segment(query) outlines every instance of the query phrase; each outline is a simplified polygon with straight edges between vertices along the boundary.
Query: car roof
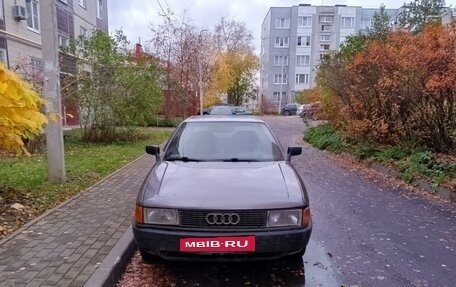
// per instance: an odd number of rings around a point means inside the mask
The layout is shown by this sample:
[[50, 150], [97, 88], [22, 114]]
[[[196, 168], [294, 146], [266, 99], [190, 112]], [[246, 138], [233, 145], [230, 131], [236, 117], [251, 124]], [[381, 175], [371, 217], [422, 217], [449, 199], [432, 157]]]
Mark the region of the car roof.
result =
[[264, 121], [258, 118], [257, 118], [250, 116], [223, 116], [211, 115], [209, 116], [193, 116], [188, 118], [183, 122], [253, 122], [264, 123]]

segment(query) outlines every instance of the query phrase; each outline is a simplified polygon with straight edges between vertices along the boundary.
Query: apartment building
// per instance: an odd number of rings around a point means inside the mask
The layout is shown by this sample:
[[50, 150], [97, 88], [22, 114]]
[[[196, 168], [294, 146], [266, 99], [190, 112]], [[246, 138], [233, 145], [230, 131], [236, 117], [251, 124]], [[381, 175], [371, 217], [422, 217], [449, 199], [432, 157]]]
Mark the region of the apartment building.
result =
[[[266, 102], [277, 108], [281, 99], [281, 106], [294, 101], [295, 93], [301, 90], [314, 88], [317, 69], [321, 58], [330, 51], [338, 50], [348, 36], [360, 32], [366, 31], [371, 25], [373, 14], [380, 9], [372, 9], [355, 6], [338, 5], [332, 6], [312, 6], [308, 4], [302, 4], [291, 7], [274, 7], [270, 8], [262, 24], [261, 47], [260, 96], [262, 103]], [[394, 21], [399, 11], [395, 9], [387, 9], [386, 11]]]
[[[42, 61], [40, 23], [39, 9], [40, 0], [0, 0], [0, 61], [6, 64], [10, 69], [19, 70], [24, 66], [29, 66], [38, 70], [42, 69]], [[56, 0], [58, 35], [59, 47], [67, 47], [70, 39], [83, 35], [87, 35], [95, 29], [100, 29], [108, 32], [108, 23], [107, 0]]]

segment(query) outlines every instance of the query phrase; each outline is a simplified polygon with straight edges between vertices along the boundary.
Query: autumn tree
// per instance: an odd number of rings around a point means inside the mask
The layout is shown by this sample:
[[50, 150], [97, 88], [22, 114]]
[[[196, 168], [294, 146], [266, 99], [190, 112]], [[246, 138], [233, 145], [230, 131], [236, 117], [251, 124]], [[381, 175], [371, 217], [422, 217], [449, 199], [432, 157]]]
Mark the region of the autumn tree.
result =
[[4, 64], [0, 64], [0, 150], [16, 153], [28, 153], [24, 144], [24, 139], [30, 139], [38, 135], [42, 132], [43, 126], [47, 121], [46, 117], [39, 111], [44, 102], [37, 92], [34, 91], [31, 85], [27, 83], [17, 75], [5, 68]]
[[254, 76], [258, 63], [257, 56], [250, 52], [244, 53], [239, 53], [234, 50], [220, 54], [216, 60], [214, 67], [214, 74], [212, 80], [217, 92], [225, 92], [228, 97], [228, 104], [241, 105], [248, 96], [247, 93], [251, 87]]
[[210, 87], [210, 92], [214, 95], [223, 94], [227, 94], [228, 103], [236, 105], [241, 105], [251, 94], [247, 92], [252, 88], [255, 73], [259, 65], [259, 61], [253, 50], [251, 43], [252, 37], [248, 31], [244, 22], [239, 22], [231, 19], [221, 18], [220, 23], [216, 25], [214, 35], [216, 46], [218, 51], [215, 63], [212, 69], [212, 75]]
[[160, 60], [164, 72], [163, 85], [165, 92], [165, 116], [170, 117], [178, 115], [184, 117], [196, 113], [199, 108], [199, 103], [200, 83], [204, 91], [208, 83], [209, 72], [209, 68], [214, 57], [212, 52], [211, 33], [206, 30], [202, 30], [193, 25], [191, 19], [186, 15], [180, 18], [176, 17], [171, 10], [165, 10], [159, 15], [163, 20], [163, 24], [155, 25], [151, 25], [151, 29], [153, 36], [150, 41], [151, 45], [150, 52]]
[[317, 88], [312, 88], [314, 89], [309, 89], [303, 90], [296, 92], [296, 102], [302, 104], [307, 104], [315, 102], [320, 100], [320, 96], [319, 91]]
[[426, 23], [433, 22], [437, 19], [440, 19], [442, 15], [443, 9], [446, 5], [445, 0], [414, 0], [408, 3], [404, 3], [404, 9], [401, 13], [399, 17], [399, 25], [403, 28], [416, 33], [423, 31], [424, 27]]

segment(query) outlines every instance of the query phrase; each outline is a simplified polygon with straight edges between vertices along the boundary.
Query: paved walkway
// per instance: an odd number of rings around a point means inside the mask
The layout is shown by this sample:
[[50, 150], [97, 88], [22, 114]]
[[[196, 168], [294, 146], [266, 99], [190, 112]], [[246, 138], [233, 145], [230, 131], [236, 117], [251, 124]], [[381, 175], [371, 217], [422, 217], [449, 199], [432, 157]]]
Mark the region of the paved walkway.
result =
[[136, 195], [145, 176], [154, 162], [154, 157], [145, 155], [133, 163], [91, 187], [85, 192], [46, 214], [0, 242], [0, 286], [83, 286], [92, 274], [131, 224], [133, 218]]

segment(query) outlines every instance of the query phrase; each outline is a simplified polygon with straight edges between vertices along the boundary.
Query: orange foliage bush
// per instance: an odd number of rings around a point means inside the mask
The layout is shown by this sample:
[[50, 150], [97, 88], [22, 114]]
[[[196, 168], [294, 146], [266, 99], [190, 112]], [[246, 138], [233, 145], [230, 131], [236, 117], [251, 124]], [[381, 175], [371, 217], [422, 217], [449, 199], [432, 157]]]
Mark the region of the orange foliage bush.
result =
[[322, 102], [331, 114], [328, 118], [338, 125], [343, 126], [347, 137], [385, 144], [396, 144], [405, 140], [417, 141], [437, 151], [447, 152], [456, 150], [456, 23], [446, 26], [430, 26], [421, 33], [416, 35], [404, 32], [391, 33], [384, 39], [370, 39], [366, 41], [365, 47], [349, 60], [344, 59], [340, 53], [333, 56], [323, 64], [318, 80], [321, 88], [326, 91], [327, 100]]

